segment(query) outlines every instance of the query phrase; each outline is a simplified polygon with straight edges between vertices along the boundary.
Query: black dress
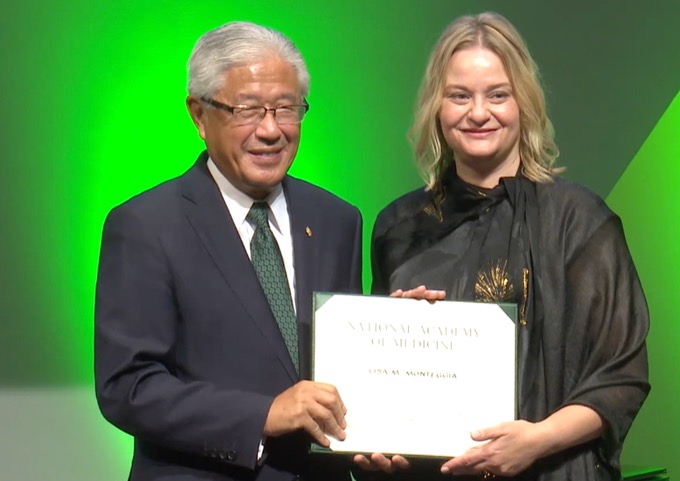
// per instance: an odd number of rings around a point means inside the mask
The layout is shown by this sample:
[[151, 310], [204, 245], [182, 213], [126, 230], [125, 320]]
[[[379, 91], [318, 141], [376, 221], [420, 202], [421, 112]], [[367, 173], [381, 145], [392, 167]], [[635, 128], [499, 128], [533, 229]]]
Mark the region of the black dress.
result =
[[[561, 480], [607, 480], [620, 478], [619, 459], [624, 439], [649, 390], [645, 341], [649, 326], [646, 301], [624, 237], [620, 220], [596, 195], [582, 187], [557, 178], [551, 183], [534, 183], [522, 177], [504, 178], [495, 189], [482, 189], [463, 183], [451, 168], [443, 184], [444, 199], [436, 202], [432, 193], [420, 188], [394, 201], [379, 214], [374, 227], [372, 244], [373, 294], [383, 294], [424, 284], [429, 288], [446, 290], [448, 299], [487, 302], [516, 302], [519, 308], [518, 337], [518, 417], [532, 422], [540, 421], [567, 404], [586, 405], [600, 414], [607, 424], [603, 437], [541, 460], [516, 479]], [[437, 479], [441, 477], [432, 466], [402, 474], [407, 479]]]

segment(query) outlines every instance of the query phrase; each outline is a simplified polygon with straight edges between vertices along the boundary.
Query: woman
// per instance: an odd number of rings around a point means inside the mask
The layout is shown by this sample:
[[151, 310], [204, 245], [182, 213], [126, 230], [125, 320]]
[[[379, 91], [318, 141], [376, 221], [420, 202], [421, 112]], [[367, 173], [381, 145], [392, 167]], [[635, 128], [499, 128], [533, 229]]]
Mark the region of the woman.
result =
[[[396, 200], [379, 214], [373, 232], [372, 257], [375, 294], [491, 302], [514, 302], [519, 306], [518, 339], [518, 420], [495, 426], [482, 426], [471, 437], [486, 443], [444, 463], [438, 470], [443, 475], [509, 476], [519, 479], [562, 480], [620, 479], [619, 457], [625, 436], [649, 390], [645, 341], [649, 323], [645, 299], [626, 244], [620, 220], [597, 196], [586, 189], [555, 177], [561, 171], [553, 166], [557, 154], [536, 67], [521, 37], [507, 20], [492, 12], [458, 19], [449, 26], [434, 49], [427, 68], [414, 129], [415, 153], [428, 185]], [[369, 459], [357, 455], [356, 460], [363, 467], [388, 471], [410, 466], [400, 455], [389, 459], [376, 453]], [[408, 478], [421, 479], [411, 468]]]

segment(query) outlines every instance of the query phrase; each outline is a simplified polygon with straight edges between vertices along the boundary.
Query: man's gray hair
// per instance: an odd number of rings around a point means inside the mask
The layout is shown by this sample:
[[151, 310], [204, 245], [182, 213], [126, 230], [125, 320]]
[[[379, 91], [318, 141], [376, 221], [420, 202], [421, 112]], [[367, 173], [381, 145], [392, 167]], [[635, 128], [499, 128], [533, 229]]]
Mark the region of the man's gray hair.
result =
[[188, 93], [195, 97], [212, 97], [217, 90], [223, 88], [223, 73], [229, 69], [259, 61], [273, 54], [290, 64], [296, 70], [301, 96], [306, 96], [309, 90], [310, 78], [304, 61], [299, 51], [289, 39], [275, 30], [248, 22], [231, 22], [208, 32], [199, 38], [190, 57], [188, 65]]

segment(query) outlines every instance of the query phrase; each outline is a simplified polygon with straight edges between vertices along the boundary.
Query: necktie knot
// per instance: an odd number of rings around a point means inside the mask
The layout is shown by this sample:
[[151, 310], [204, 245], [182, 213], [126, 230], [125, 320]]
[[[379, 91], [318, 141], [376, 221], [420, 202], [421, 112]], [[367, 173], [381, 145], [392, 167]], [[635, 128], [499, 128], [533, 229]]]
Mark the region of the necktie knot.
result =
[[268, 219], [268, 212], [269, 208], [267, 202], [256, 202], [252, 204], [247, 216], [247, 219], [254, 227], [263, 229], [268, 228], [269, 224]]

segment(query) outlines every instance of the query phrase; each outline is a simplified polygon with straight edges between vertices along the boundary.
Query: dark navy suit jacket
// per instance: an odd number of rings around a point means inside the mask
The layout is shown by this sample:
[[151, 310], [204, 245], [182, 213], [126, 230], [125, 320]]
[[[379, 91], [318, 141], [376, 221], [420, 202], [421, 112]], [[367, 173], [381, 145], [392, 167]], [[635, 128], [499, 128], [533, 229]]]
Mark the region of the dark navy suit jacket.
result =
[[[264, 456], [258, 460], [257, 454], [268, 410], [274, 398], [299, 380], [266, 298], [218, 189], [207, 168], [205, 152], [188, 172], [132, 199], [111, 211], [104, 227], [96, 296], [95, 331], [95, 366], [97, 399], [102, 413], [109, 421], [136, 438], [130, 480], [159, 481], [257, 480], [261, 481], [349, 479], [345, 462], [332, 455], [317, 459], [308, 453], [309, 439], [304, 431], [266, 440]], [[361, 216], [357, 209], [329, 193], [306, 182], [288, 176], [282, 181], [289, 210], [293, 243], [302, 378], [309, 378], [312, 291], [361, 292]]]

